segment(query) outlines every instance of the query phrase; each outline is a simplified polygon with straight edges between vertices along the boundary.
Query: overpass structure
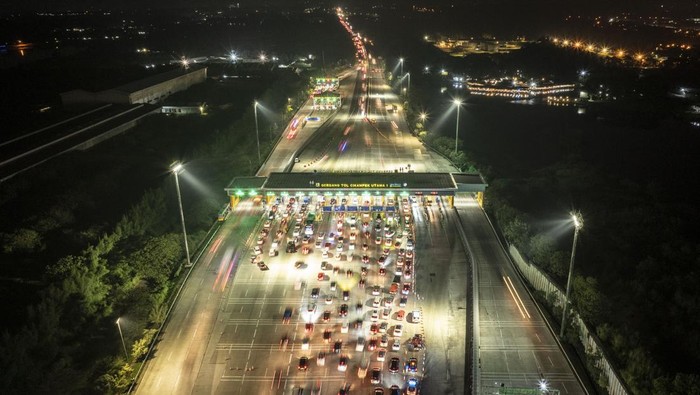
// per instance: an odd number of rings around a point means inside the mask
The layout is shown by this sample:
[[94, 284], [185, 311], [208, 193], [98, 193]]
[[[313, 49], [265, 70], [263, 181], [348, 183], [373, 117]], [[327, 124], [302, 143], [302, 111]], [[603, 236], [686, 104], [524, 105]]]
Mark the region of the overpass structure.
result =
[[374, 212], [393, 211], [395, 202], [409, 196], [428, 204], [438, 197], [451, 207], [456, 193], [473, 193], [481, 205], [483, 201], [483, 193], [488, 186], [479, 173], [378, 173], [356, 172], [343, 173], [323, 172], [301, 172], [287, 173], [277, 172], [265, 177], [239, 177], [234, 179], [225, 190], [230, 200], [231, 208], [235, 207], [242, 198], [255, 197], [268, 203], [279, 198], [285, 199], [291, 196], [307, 197], [322, 205], [324, 211]]

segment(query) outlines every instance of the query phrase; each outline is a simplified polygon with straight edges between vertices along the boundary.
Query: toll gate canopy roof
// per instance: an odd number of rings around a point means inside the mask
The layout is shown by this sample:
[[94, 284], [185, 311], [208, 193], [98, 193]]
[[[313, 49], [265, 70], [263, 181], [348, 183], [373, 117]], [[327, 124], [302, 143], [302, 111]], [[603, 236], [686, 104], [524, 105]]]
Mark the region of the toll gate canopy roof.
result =
[[228, 194], [232, 195], [243, 190], [247, 192], [255, 189], [261, 192], [275, 192], [336, 191], [349, 191], [420, 192], [427, 193], [438, 192], [454, 194], [456, 192], [484, 192], [487, 185], [479, 173], [390, 173], [344, 172], [334, 173], [294, 172], [292, 173], [272, 173], [267, 177], [243, 177], [235, 178], [226, 189]]

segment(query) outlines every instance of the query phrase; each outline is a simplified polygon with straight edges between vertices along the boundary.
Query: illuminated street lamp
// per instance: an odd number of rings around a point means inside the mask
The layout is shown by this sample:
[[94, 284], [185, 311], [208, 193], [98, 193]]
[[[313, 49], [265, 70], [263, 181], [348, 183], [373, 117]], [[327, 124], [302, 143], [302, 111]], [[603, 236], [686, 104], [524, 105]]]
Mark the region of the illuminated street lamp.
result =
[[187, 267], [191, 266], [190, 256], [187, 237], [183, 208], [180, 188], [179, 183], [179, 178], [178, 174], [183, 168], [182, 163], [176, 163], [171, 167], [171, 171], [175, 174], [176, 188], [177, 190], [179, 207], [182, 226], [185, 249], [187, 261]]
[[410, 91], [411, 81], [411, 77], [410, 72], [408, 72], [404, 75], [404, 79], [406, 77], [408, 77], [408, 80], [407, 91]]
[[234, 63], [238, 60], [238, 57], [236, 53], [232, 51], [230, 54], [230, 58], [231, 62], [235, 62]]
[[400, 73], [401, 75], [405, 74], [403, 72], [403, 68], [404, 58], [400, 58], [399, 60], [400, 66]]
[[125, 354], [127, 361], [129, 358], [129, 357], [125, 343], [125, 342], [120, 324], [120, 319], [119, 317], [116, 321], [120, 335], [121, 340]]
[[572, 212], [571, 217], [574, 224], [574, 234], [573, 243], [568, 276], [567, 283], [566, 292], [563, 310], [562, 315], [562, 320], [559, 337], [563, 338], [566, 319], [568, 308], [569, 299], [575, 255], [577, 244], [579, 232], [583, 225], [583, 219], [580, 212]]
[[457, 153], [458, 144], [459, 128], [459, 118], [460, 108], [462, 103], [462, 99], [454, 99], [453, 102], [456, 105], [457, 109], [456, 122], [455, 143], [455, 147], [454, 152], [456, 156]]
[[425, 121], [427, 118], [427, 114], [425, 113], [420, 113], [419, 118], [420, 116], [421, 121], [425, 122]]
[[258, 161], [259, 165], [261, 161], [260, 146], [259, 138], [258, 121], [257, 108], [259, 104], [256, 100], [254, 103], [254, 113], [255, 121], [256, 139], [257, 145]]

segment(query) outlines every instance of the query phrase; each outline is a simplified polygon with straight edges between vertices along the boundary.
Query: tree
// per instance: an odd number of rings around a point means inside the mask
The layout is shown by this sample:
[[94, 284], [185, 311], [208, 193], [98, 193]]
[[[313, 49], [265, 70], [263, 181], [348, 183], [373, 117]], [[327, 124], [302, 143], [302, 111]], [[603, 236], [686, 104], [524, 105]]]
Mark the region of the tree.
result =
[[33, 229], [21, 228], [10, 234], [2, 234], [3, 246], [4, 253], [21, 252], [30, 252], [42, 249], [43, 247], [41, 235]]
[[131, 255], [128, 260], [137, 272], [140, 275], [151, 283], [153, 289], [159, 289], [169, 279], [177, 265], [181, 261], [183, 254], [181, 244], [180, 235], [171, 233], [160, 236], [152, 237], [148, 239], [142, 248]]
[[581, 318], [589, 325], [596, 325], [601, 322], [602, 314], [603, 298], [596, 279], [592, 277], [575, 276], [572, 289], [572, 301]]

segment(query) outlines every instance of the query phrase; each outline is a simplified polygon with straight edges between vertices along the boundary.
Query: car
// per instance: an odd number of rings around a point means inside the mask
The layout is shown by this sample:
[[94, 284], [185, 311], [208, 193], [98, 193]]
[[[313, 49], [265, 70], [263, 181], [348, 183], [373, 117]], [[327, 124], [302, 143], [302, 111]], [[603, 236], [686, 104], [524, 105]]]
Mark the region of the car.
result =
[[316, 310], [316, 304], [312, 303], [309, 303], [307, 307], [307, 311], [310, 313], [314, 313]]
[[344, 245], [342, 243], [338, 243], [336, 247], [336, 251], [337, 253], [341, 253], [343, 250]]
[[404, 283], [401, 292], [402, 294], [407, 295], [410, 293], [411, 289], [411, 284], [409, 283]]
[[362, 263], [365, 264], [369, 264], [370, 260], [369, 256], [365, 255], [363, 255], [361, 259]]
[[382, 255], [377, 261], [377, 265], [378, 264], [383, 267], [384, 263], [385, 265], [386, 260], [386, 256]]
[[318, 240], [314, 243], [315, 248], [320, 249], [322, 248], [322, 241]]
[[386, 349], [382, 349], [384, 348], [380, 349], [379, 350], [377, 354], [377, 361], [382, 362], [386, 361], [385, 360], [386, 354], [387, 353]]
[[336, 291], [337, 287], [337, 282], [335, 281], [331, 281], [330, 286], [330, 290], [334, 292]]
[[400, 321], [404, 320], [405, 312], [404, 310], [400, 310], [397, 312], [396, 319]]
[[379, 325], [375, 323], [374, 323], [370, 325], [370, 333], [375, 334], [377, 334], [379, 330]]
[[364, 350], [365, 345], [365, 341], [364, 337], [360, 336], [361, 337], [358, 337], [356, 345], [356, 351], [359, 352], [363, 352]]
[[257, 263], [257, 265], [261, 271], [265, 271], [270, 269], [269, 268], [263, 261], [261, 261]]
[[289, 337], [286, 335], [281, 338], [279, 348], [285, 350], [289, 342]]
[[390, 247], [394, 244], [393, 243], [392, 239], [387, 237], [384, 242], [384, 246], [386, 247]]
[[388, 339], [386, 335], [383, 335], [380, 339], [380, 344], [379, 342], [380, 347], [388, 347]]
[[340, 353], [342, 350], [342, 341], [340, 340], [336, 340], [334, 343], [333, 348], [333, 352], [336, 353]]
[[416, 373], [417, 371], [417, 367], [418, 365], [417, 360], [414, 356], [414, 358], [410, 358], [408, 362], [406, 363], [405, 370], [410, 373]]
[[324, 259], [328, 259], [333, 256], [329, 254], [328, 251], [323, 251], [322, 254], [322, 258]]
[[420, 323], [421, 321], [421, 311], [419, 310], [414, 310], [411, 314], [411, 322], [416, 323]]
[[399, 339], [395, 339], [393, 343], [392, 344], [392, 351], [399, 351], [401, 343]]
[[413, 377], [406, 381], [406, 389], [405, 391], [406, 395], [417, 395], [418, 381], [417, 379]]
[[312, 299], [317, 299], [319, 295], [320, 291], [320, 288], [313, 288], [310, 295]]
[[322, 352], [322, 351], [318, 353], [317, 358], [317, 365], [320, 366], [325, 366], [325, 352]]
[[361, 266], [361, 276], [364, 277], [368, 275], [369, 271], [368, 267], [363, 266], [362, 268]]
[[302, 341], [301, 349], [304, 350], [308, 350], [310, 345], [310, 338], [308, 337], [304, 337]]
[[378, 272], [380, 276], [385, 276], [386, 274], [386, 269], [383, 267], [381, 267]]
[[386, 333], [388, 328], [388, 323], [386, 322], [382, 322], [379, 327], [379, 333]]
[[384, 303], [384, 306], [388, 308], [392, 307], [394, 299], [392, 296], [388, 296], [383, 299]]
[[399, 387], [400, 386], [394, 385], [393, 384], [390, 388], [390, 395], [401, 395], [401, 391]]
[[358, 378], [363, 379], [366, 377], [368, 369], [368, 366], [358, 366]]
[[319, 281], [323, 281], [325, 278], [325, 274], [321, 272], [319, 272], [317, 276], [317, 280]]
[[391, 230], [385, 231], [385, 237], [390, 238], [394, 237], [395, 233], [394, 231], [390, 229]]
[[323, 241], [325, 238], [325, 232], [320, 232], [317, 236], [317, 241]]
[[348, 358], [347, 356], [342, 356], [339, 358], [338, 367], [338, 371], [343, 372], [344, 372], [347, 370]]
[[366, 283], [365, 279], [360, 279], [358, 283], [359, 288], [365, 288]]
[[407, 298], [406, 296], [402, 296], [400, 299], [399, 304], [400, 307], [405, 307], [407, 303]]
[[413, 257], [413, 250], [411, 250], [409, 249], [406, 253], [405, 257], [408, 259], [414, 258]]
[[347, 269], [346, 273], [346, 277], [352, 277], [353, 273], [354, 272], [350, 269]]
[[378, 285], [373, 286], [373, 287], [371, 292], [373, 296], [379, 296], [381, 293], [381, 287]]
[[312, 323], [306, 323], [305, 326], [305, 332], [308, 333], [312, 333], [314, 329], [314, 324]]
[[325, 304], [332, 304], [333, 300], [333, 299], [332, 295], [327, 295], [325, 299]]
[[401, 324], [397, 324], [394, 328], [393, 332], [393, 336], [396, 337], [401, 337], [403, 333], [403, 327]]
[[362, 246], [362, 251], [367, 251], [368, 249], [369, 248], [367, 243], [363, 243]]
[[381, 383], [381, 371], [378, 369], [380, 368], [374, 368], [371, 373], [371, 384], [372, 384], [376, 385]]
[[371, 321], [374, 322], [378, 321], [379, 315], [377, 310], [375, 309], [376, 310], [372, 310], [371, 315]]
[[287, 324], [288, 322], [289, 324], [292, 314], [292, 309], [290, 308], [286, 308], [284, 312], [283, 319], [283, 323]]
[[343, 304], [340, 306], [339, 315], [342, 317], [346, 317], [348, 313], [348, 306], [347, 304]]
[[264, 243], [264, 237], [260, 236], [259, 236], [256, 243], [259, 245], [265, 244]]
[[309, 247], [307, 246], [303, 246], [301, 251], [303, 255], [308, 255], [310, 252], [311, 251]]
[[348, 333], [349, 327], [348, 323], [347, 322], [343, 322], [341, 325], [341, 333], [346, 334]]
[[309, 361], [308, 357], [304, 356], [302, 356], [299, 360], [298, 366], [298, 370], [303, 371], [307, 371], [308, 369], [308, 361]]
[[369, 341], [368, 345], [368, 349], [369, 351], [373, 351], [376, 350], [377, 346], [377, 340], [374, 338], [373, 338]]
[[326, 261], [322, 261], [321, 266], [321, 270], [331, 270], [332, 268], [332, 266]]
[[354, 321], [352, 326], [354, 330], [355, 329], [362, 329], [363, 325], [363, 319], [361, 318], [359, 318]]
[[327, 322], [329, 321], [331, 316], [331, 312], [329, 310], [325, 310], [322, 316], [322, 318], [323, 322]]
[[362, 303], [357, 303], [355, 307], [355, 312], [358, 313], [362, 313], [364, 307]]
[[382, 238], [379, 236], [378, 235], [375, 239], [375, 243], [376, 245], [380, 245], [382, 241]]
[[400, 361], [398, 357], [392, 357], [389, 363], [389, 371], [392, 373], [398, 373], [400, 369]]
[[347, 290], [343, 290], [342, 293], [342, 297], [344, 301], [348, 301], [349, 299], [349, 291]]
[[374, 389], [372, 393], [374, 395], [384, 395], [384, 389], [378, 387]]
[[255, 255], [259, 255], [262, 254], [262, 250], [260, 246], [255, 246], [254, 249], [254, 253]]
[[323, 340], [325, 343], [329, 343], [331, 339], [332, 335], [332, 331], [327, 329], [328, 330], [324, 330], [323, 336]]
[[382, 312], [382, 319], [384, 320], [388, 320], [390, 317], [391, 312], [391, 308], [384, 308]]
[[406, 279], [410, 279], [412, 276], [412, 271], [410, 269], [406, 269], [403, 274], [404, 274], [404, 278]]
[[269, 257], [273, 257], [277, 256], [278, 252], [276, 249], [270, 249], [269, 253]]
[[372, 301], [372, 307], [378, 308], [380, 305], [381, 301], [380, 297], [374, 297]]
[[355, 243], [351, 242], [350, 244], [349, 242], [348, 250], [350, 251], [354, 251], [355, 249]]

